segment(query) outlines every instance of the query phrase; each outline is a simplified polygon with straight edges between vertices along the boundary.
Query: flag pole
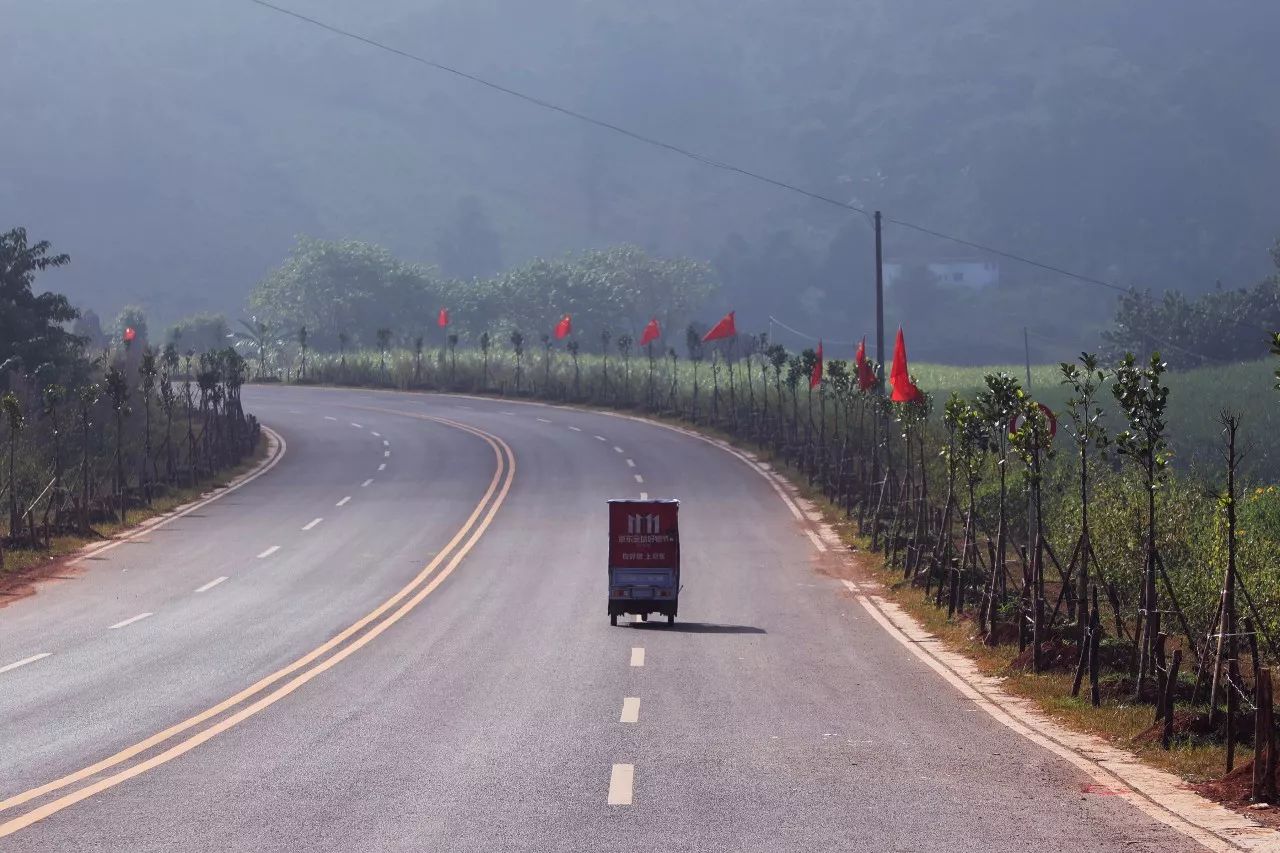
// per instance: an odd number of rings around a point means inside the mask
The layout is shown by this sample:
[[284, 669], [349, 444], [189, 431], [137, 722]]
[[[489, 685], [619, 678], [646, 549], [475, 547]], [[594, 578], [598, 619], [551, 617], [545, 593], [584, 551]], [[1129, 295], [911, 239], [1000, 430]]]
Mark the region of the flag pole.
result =
[[882, 394], [884, 386], [885, 341], [884, 336], [883, 264], [881, 212], [877, 210], [874, 214], [875, 255], [876, 339], [876, 354], [878, 383]]

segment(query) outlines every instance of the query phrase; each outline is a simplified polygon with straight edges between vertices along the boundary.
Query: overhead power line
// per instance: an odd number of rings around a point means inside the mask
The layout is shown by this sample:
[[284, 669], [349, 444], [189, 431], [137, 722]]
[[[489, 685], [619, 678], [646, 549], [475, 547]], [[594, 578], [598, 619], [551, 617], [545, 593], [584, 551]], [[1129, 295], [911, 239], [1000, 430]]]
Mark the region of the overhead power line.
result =
[[[648, 145], [673, 153], [709, 167], [732, 173], [833, 206], [871, 218], [871, 212], [860, 206], [692, 151], [688, 149], [500, 84], [479, 76], [402, 49], [265, 0], [247, 0], [253, 4], [371, 47], [460, 78], [489, 89]], [[884, 221], [923, 234], [964, 246], [1085, 283], [1123, 293], [1130, 292], [1131, 288], [1008, 251], [922, 226], [908, 221], [885, 216]], [[1268, 334], [1270, 329], [1210, 310], [1188, 306], [1192, 311]]]

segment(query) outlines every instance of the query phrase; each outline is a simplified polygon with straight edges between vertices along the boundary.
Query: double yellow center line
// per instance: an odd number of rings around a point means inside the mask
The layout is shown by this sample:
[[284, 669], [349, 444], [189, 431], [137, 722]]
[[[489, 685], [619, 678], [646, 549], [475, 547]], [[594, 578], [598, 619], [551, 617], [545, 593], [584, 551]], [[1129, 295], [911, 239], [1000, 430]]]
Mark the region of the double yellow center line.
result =
[[[69, 807], [175, 759], [270, 706], [354, 653], [402, 618], [433, 592], [456, 568], [488, 528], [511, 488], [515, 472], [515, 454], [502, 439], [472, 426], [437, 417], [387, 409], [371, 410], [435, 422], [478, 436], [493, 449], [496, 462], [494, 474], [481, 500], [447, 545], [411, 581], [367, 615], [300, 658], [214, 706], [95, 763], [63, 777], [0, 801], [0, 813], [29, 803], [109, 771], [113, 772], [0, 823], [0, 838], [6, 837]], [[134, 760], [180, 737], [185, 736], [143, 760]]]

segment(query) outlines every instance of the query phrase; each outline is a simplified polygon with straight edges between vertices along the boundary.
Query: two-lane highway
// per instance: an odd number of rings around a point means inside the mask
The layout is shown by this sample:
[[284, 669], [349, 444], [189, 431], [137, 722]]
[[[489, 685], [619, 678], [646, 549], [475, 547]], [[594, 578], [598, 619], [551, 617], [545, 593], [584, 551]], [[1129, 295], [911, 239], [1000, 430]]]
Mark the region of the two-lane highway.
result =
[[[822, 556], [764, 477], [706, 442], [649, 424], [582, 411], [455, 397], [294, 388], [252, 388], [245, 402], [289, 447], [276, 468], [218, 502], [105, 554], [84, 573], [0, 610], [0, 848], [7, 850], [825, 850], [1191, 850], [1199, 847], [1116, 798], [1084, 793], [1087, 777], [987, 717], [892, 640], [814, 564]], [[610, 626], [605, 607], [605, 499], [630, 495], [681, 499], [684, 570], [680, 622]], [[256, 692], [251, 688], [315, 654]], [[6, 672], [4, 665], [47, 654]]]

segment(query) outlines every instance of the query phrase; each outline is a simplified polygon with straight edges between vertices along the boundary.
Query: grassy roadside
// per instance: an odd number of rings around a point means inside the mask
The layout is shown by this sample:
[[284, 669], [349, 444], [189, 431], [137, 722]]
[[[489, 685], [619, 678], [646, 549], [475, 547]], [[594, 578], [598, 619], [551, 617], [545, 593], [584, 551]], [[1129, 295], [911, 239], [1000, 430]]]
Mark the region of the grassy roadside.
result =
[[4, 567], [0, 572], [0, 594], [3, 594], [6, 583], [21, 580], [89, 545], [114, 538], [123, 532], [135, 529], [148, 521], [198, 499], [216, 489], [223, 487], [236, 478], [248, 472], [267, 457], [268, 441], [264, 433], [255, 452], [240, 463], [197, 487], [180, 487], [154, 499], [151, 506], [130, 508], [128, 525], [121, 525], [116, 522], [101, 522], [94, 526], [95, 536], [85, 536], [74, 534], [55, 536], [50, 549], [6, 549], [4, 555]]

